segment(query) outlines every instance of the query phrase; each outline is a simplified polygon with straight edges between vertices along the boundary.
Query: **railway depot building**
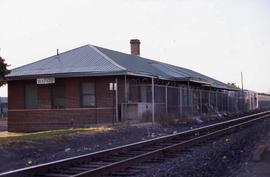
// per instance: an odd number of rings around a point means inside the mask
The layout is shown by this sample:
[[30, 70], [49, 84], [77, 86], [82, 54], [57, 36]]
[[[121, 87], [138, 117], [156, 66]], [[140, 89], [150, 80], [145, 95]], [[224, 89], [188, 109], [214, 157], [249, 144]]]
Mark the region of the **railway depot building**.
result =
[[166, 114], [178, 121], [189, 119], [198, 118], [202, 119], [207, 116], [216, 115], [220, 116], [235, 112], [252, 110], [258, 107], [256, 94], [244, 96], [242, 91], [238, 89], [191, 70], [152, 60], [140, 57], [140, 41], [136, 39], [130, 41], [131, 45], [131, 54], [127, 54], [91, 45], [87, 45], [40, 60], [36, 62], [13, 69], [7, 77], [8, 81], [8, 131], [26, 132], [56, 129], [79, 127], [87, 127], [93, 124], [105, 123], [147, 121], [161, 121]]

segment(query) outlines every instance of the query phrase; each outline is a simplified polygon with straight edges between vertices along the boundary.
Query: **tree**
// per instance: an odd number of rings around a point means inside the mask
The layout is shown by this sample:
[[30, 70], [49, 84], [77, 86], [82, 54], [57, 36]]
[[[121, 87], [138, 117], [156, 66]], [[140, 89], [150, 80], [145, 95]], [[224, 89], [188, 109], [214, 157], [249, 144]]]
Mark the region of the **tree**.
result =
[[236, 84], [236, 83], [231, 82], [233, 83], [228, 82], [227, 85], [228, 85], [235, 88], [239, 88]]
[[7, 83], [5, 75], [9, 74], [10, 72], [11, 71], [6, 68], [9, 66], [6, 62], [5, 64], [5, 59], [3, 59], [0, 55], [0, 87], [6, 84]]

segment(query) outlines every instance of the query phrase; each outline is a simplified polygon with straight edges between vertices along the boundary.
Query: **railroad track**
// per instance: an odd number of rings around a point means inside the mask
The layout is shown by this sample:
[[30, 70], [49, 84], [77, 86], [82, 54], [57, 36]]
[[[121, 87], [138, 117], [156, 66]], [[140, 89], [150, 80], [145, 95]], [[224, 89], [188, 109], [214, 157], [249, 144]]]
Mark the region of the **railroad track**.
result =
[[49, 163], [34, 166], [8, 172], [0, 174], [0, 177], [88, 177], [111, 176], [127, 176], [142, 170], [145, 166], [139, 165], [143, 162], [158, 162], [164, 158], [168, 158], [173, 157], [191, 147], [218, 137], [223, 135], [232, 133], [244, 127], [246, 127], [256, 122], [270, 117], [270, 111], [267, 111], [250, 115], [231, 120], [226, 121], [174, 134], [143, 141], [122, 146], [106, 150], [104, 150], [88, 154], [65, 159]]

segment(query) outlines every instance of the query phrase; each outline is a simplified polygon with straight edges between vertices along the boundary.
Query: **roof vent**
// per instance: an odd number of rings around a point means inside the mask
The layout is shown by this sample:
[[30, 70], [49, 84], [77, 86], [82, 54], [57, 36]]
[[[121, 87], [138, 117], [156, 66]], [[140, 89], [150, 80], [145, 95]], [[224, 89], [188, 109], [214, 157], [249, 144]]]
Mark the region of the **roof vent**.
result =
[[131, 50], [131, 54], [133, 55], [140, 56], [140, 40], [138, 39], [132, 39], [130, 40]]

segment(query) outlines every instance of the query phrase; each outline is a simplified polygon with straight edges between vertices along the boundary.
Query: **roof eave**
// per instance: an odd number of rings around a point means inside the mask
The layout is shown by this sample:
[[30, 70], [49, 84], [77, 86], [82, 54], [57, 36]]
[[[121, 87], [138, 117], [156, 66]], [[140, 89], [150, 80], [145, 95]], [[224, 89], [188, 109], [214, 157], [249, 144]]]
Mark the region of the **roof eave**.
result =
[[124, 71], [118, 71], [116, 72], [105, 72], [107, 73], [101, 72], [85, 72], [67, 73], [57, 73], [49, 74], [31, 75], [13, 76], [7, 76], [7, 81], [18, 80], [25, 80], [41, 78], [48, 77], [62, 78], [73, 77], [77, 77], [100, 76], [107, 76], [120, 75], [124, 75], [128, 72]]

